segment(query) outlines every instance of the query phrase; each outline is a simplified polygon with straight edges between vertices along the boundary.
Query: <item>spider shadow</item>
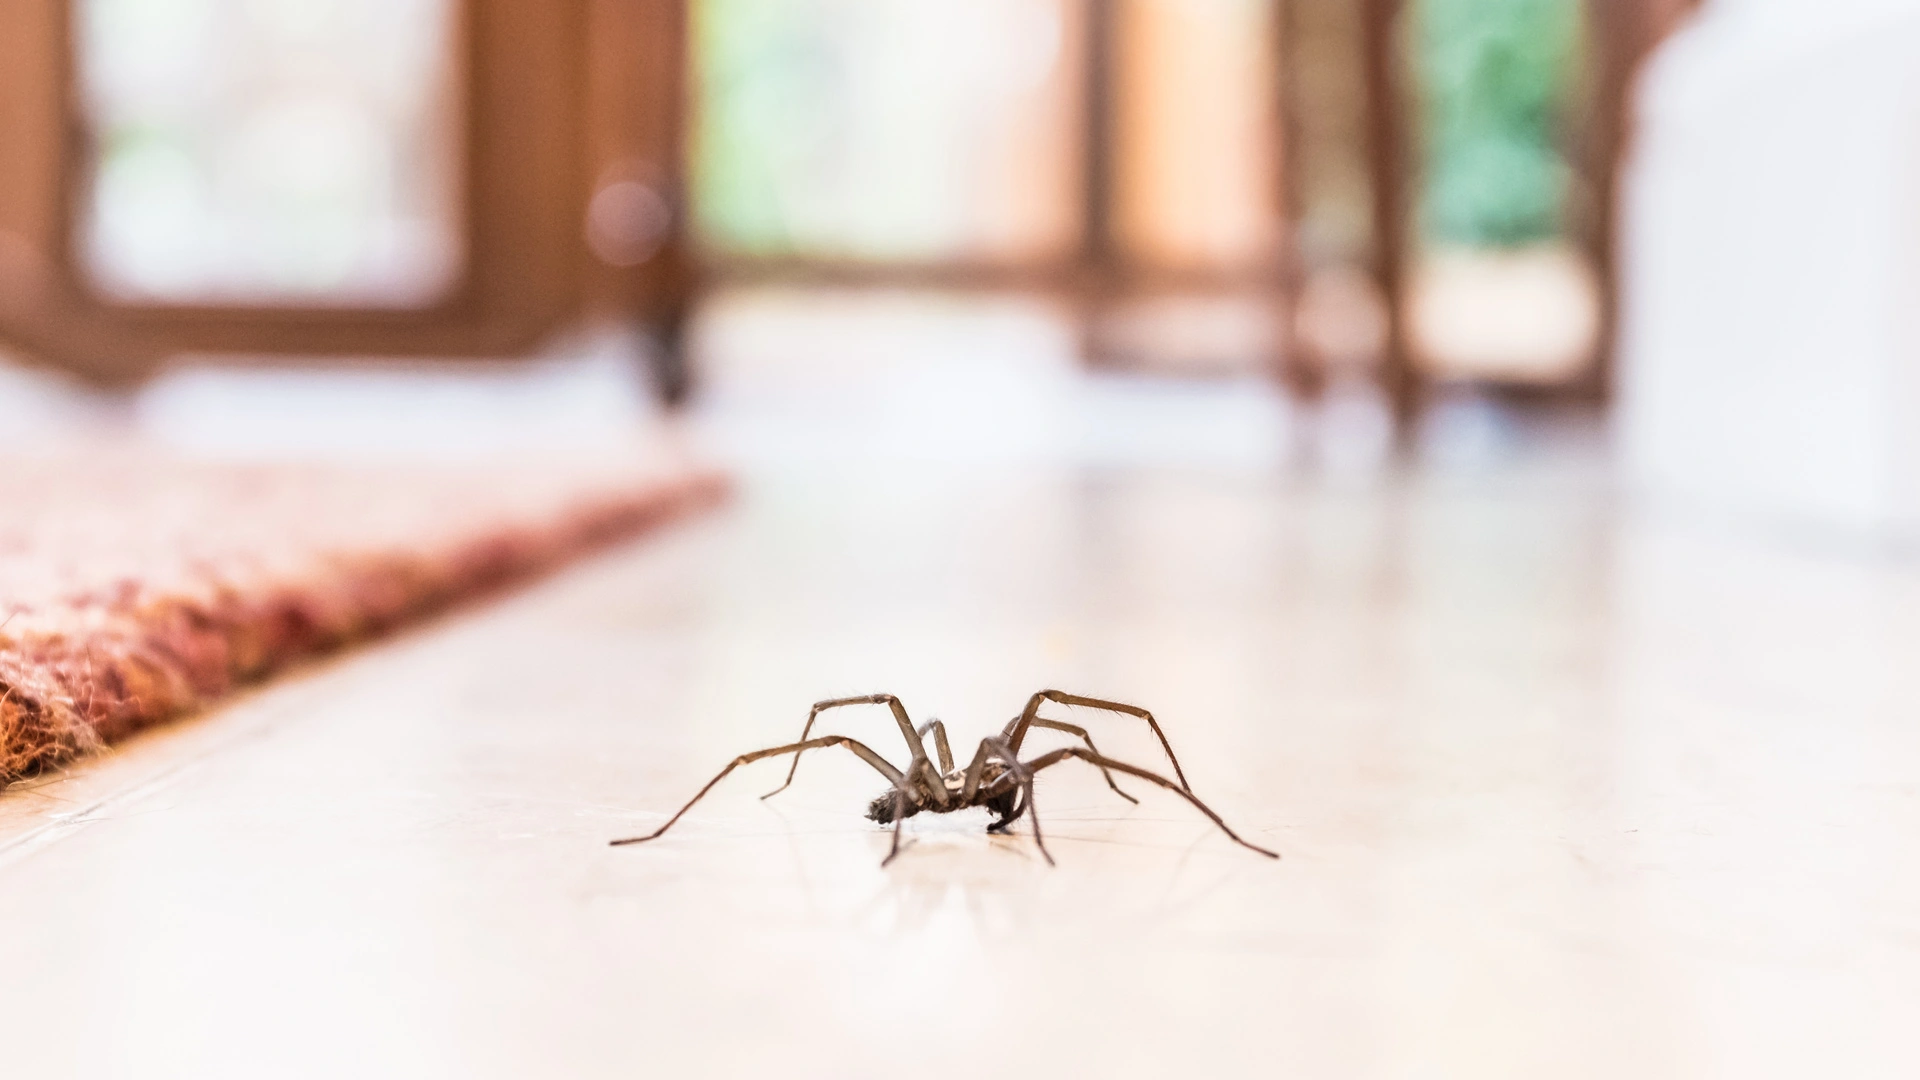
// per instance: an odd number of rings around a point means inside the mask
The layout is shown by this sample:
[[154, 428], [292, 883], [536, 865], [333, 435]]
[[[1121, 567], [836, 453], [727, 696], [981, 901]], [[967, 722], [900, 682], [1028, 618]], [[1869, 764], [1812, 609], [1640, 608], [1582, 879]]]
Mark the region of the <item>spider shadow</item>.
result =
[[[1174, 843], [1139, 840], [1102, 831], [1076, 831], [1073, 825], [1112, 822], [1117, 816], [1110, 808], [1091, 803], [1051, 815], [1047, 838], [1058, 863], [1049, 867], [1025, 824], [1001, 834], [985, 834], [985, 815], [974, 821], [969, 811], [929, 820], [917, 829], [912, 818], [898, 857], [883, 869], [884, 879], [856, 914], [856, 921], [892, 935], [915, 936], [957, 911], [984, 939], [1007, 938], [1052, 925], [1061, 911], [1083, 910], [1088, 887], [1122, 900], [1100, 908], [1101, 919], [1155, 923], [1178, 919], [1252, 871], [1237, 861], [1238, 851], [1222, 850], [1218, 859], [1205, 856], [1218, 839], [1208, 827]], [[888, 830], [876, 828], [867, 846], [876, 860], [885, 856], [892, 841]], [[1150, 879], [1141, 876], [1140, 869], [1156, 866]], [[1131, 820], [1132, 806], [1117, 815]]]

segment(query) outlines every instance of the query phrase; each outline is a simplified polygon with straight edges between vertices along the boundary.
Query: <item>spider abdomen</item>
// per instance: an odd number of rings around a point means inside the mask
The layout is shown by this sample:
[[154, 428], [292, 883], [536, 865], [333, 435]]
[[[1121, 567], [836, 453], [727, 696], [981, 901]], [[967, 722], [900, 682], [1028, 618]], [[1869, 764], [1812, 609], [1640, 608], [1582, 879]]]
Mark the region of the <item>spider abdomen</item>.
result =
[[[866, 815], [870, 820], [882, 825], [894, 823], [896, 814], [896, 808], [900, 803], [894, 791], [890, 790], [874, 798], [869, 805]], [[911, 800], [907, 800], [901, 817], [912, 817], [924, 808]]]

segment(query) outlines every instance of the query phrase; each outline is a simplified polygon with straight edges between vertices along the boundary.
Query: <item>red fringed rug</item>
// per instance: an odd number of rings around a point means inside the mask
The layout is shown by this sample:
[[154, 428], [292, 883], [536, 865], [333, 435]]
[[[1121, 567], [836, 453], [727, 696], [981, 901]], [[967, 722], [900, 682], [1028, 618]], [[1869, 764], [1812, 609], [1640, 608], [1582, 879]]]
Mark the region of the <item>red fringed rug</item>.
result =
[[120, 454], [88, 459], [0, 458], [0, 784], [75, 757], [125, 734], [205, 705], [234, 687], [307, 655], [378, 633], [416, 615], [543, 568], [717, 498], [724, 486], [717, 475], [676, 464], [513, 468], [340, 468], [195, 464]]

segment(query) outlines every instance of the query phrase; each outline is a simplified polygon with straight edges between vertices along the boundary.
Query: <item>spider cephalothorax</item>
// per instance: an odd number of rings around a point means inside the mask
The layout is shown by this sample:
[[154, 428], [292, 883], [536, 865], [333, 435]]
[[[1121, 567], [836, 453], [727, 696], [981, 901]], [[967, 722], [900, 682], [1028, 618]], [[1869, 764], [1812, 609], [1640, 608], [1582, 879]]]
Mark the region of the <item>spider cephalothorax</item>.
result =
[[[1042, 769], [1074, 757], [1100, 768], [1109, 786], [1123, 798], [1137, 802], [1114, 782], [1114, 771], [1130, 775], [1169, 789], [1196, 807], [1238, 844], [1272, 858], [1280, 856], [1240, 838], [1214, 812], [1194, 796], [1163, 732], [1150, 713], [1135, 706], [1044, 690], [1031, 697], [1024, 710], [998, 735], [984, 738], [966, 768], [956, 768], [944, 726], [937, 719], [916, 729], [899, 699], [887, 694], [827, 700], [813, 705], [798, 742], [741, 755], [732, 761], [662, 826], [649, 835], [613, 841], [614, 846], [648, 841], [660, 836], [736, 767], [763, 759], [792, 753], [793, 761], [785, 782], [764, 798], [777, 794], [792, 783], [800, 755], [810, 749], [842, 745], [887, 777], [891, 788], [871, 802], [866, 813], [873, 822], [893, 825], [892, 845], [883, 867], [900, 851], [900, 827], [905, 818], [924, 812], [942, 813], [982, 806], [996, 815], [988, 831], [1002, 832], [1024, 814], [1032, 821], [1036, 843], [1051, 865], [1033, 803], [1033, 775]], [[1037, 716], [1042, 702], [1093, 708], [1144, 719], [1167, 754], [1177, 781], [1101, 755], [1085, 728]], [[904, 772], [863, 744], [845, 736], [808, 737], [817, 717], [828, 709], [861, 704], [885, 704], [891, 709], [912, 755]], [[1018, 755], [1027, 730], [1036, 727], [1060, 731], [1085, 742], [1085, 748], [1071, 745], [1022, 762]], [[924, 738], [932, 733], [939, 766], [928, 757]]]

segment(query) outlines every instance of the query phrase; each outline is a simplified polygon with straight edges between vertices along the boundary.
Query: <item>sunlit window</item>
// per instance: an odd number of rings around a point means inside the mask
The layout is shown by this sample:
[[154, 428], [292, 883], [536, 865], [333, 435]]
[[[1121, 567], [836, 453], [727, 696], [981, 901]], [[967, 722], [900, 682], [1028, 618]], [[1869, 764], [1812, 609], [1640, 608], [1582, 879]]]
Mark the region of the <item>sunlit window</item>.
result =
[[77, 214], [79, 263], [95, 288], [115, 300], [151, 303], [410, 307], [431, 302], [449, 289], [462, 267], [456, 0], [82, 0], [74, 5], [76, 68], [90, 154]]
[[1078, 241], [1078, 67], [1067, 55], [1076, 45], [1077, 2], [1057, 0], [705, 0], [695, 6], [699, 108], [694, 157], [699, 225], [705, 242], [725, 253], [833, 258], [919, 260], [1013, 260], [1063, 255]]

